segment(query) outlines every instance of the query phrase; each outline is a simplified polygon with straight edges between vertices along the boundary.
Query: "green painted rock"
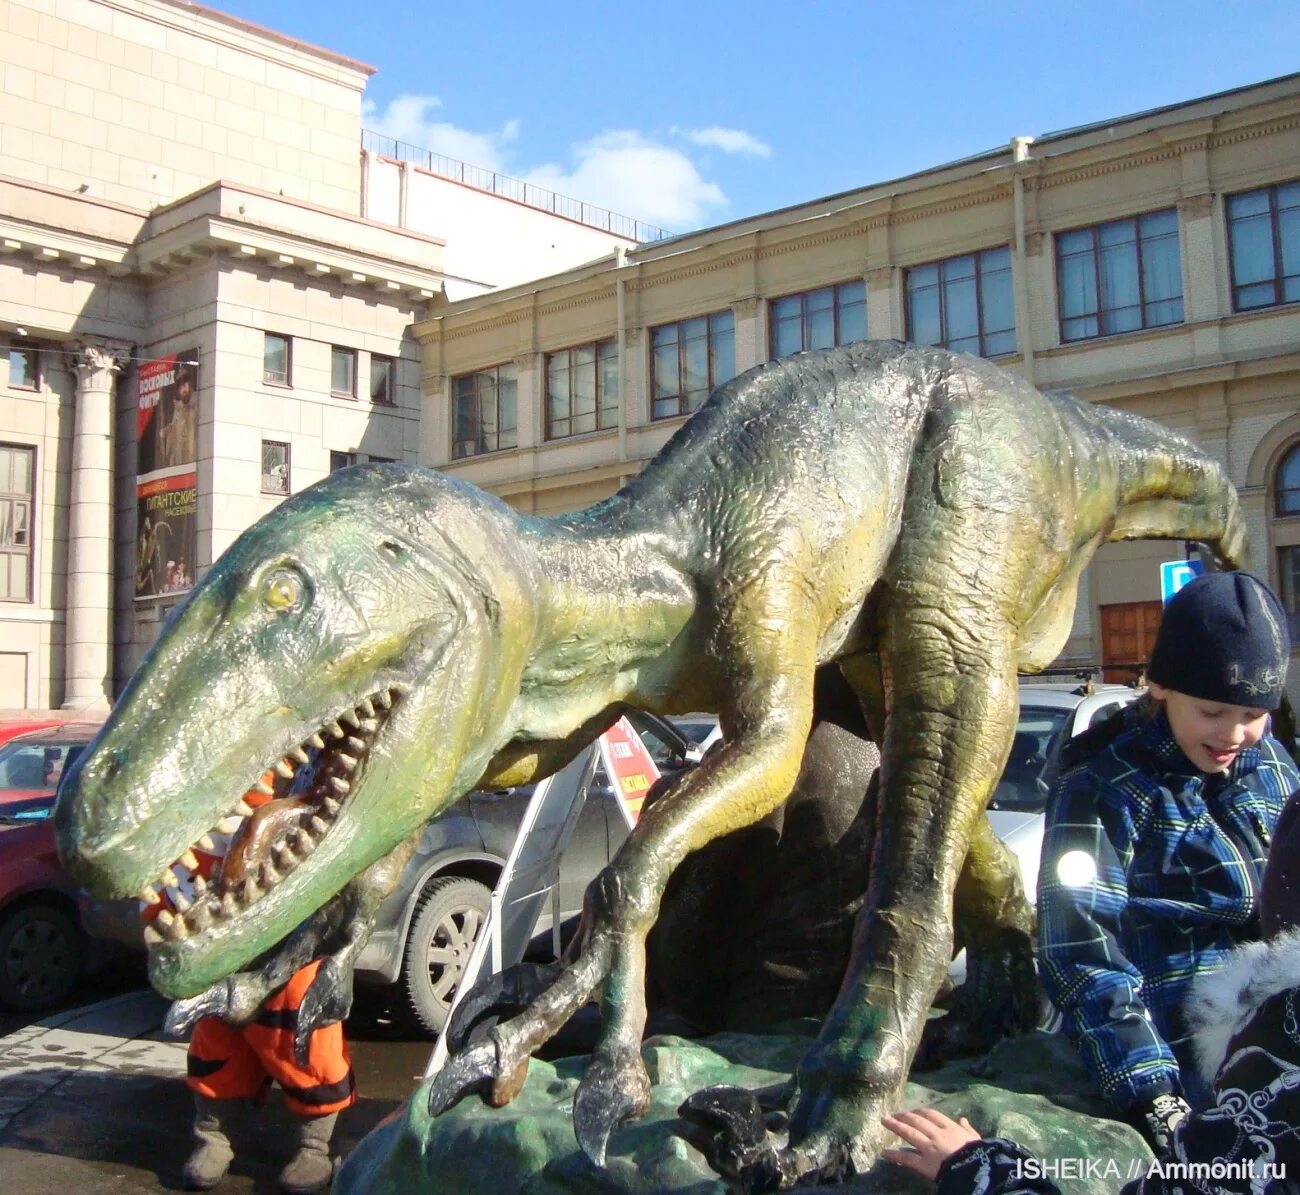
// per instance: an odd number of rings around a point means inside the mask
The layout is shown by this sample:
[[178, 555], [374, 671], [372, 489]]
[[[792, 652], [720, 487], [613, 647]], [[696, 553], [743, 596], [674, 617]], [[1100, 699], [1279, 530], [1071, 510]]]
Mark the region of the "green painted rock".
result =
[[[653, 1086], [653, 1104], [644, 1118], [621, 1129], [610, 1139], [607, 1169], [597, 1170], [577, 1148], [570, 1117], [574, 1094], [587, 1059], [580, 1057], [548, 1063], [533, 1059], [524, 1089], [509, 1107], [493, 1110], [472, 1097], [433, 1121], [427, 1113], [427, 1083], [420, 1086], [405, 1107], [365, 1137], [346, 1161], [332, 1188], [340, 1195], [408, 1195], [409, 1191], [494, 1195], [505, 1190], [541, 1195], [605, 1192], [686, 1192], [697, 1195], [728, 1190], [699, 1153], [678, 1134], [677, 1107], [693, 1092], [719, 1083], [756, 1088], [783, 1082], [811, 1043], [814, 1027], [812, 1021], [766, 1034], [724, 1034], [693, 1041], [667, 1035], [648, 1039], [642, 1051]], [[1014, 1138], [1044, 1160], [1061, 1160], [1064, 1195], [1111, 1194], [1150, 1160], [1150, 1152], [1134, 1129], [1110, 1119], [1065, 1038], [1040, 1032], [1003, 1043], [983, 1059], [948, 1065], [907, 1086], [907, 1105], [930, 1104], [955, 1117], [965, 1115], [983, 1132]], [[884, 1162], [870, 1173], [847, 1182], [842, 1189], [855, 1192], [932, 1192], [932, 1186]]]

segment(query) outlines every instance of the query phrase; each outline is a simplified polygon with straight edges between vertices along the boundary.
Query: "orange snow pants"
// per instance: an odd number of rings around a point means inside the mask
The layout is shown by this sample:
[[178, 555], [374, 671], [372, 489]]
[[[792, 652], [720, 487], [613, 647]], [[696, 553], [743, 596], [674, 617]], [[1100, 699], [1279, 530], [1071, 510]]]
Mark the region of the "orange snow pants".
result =
[[265, 1003], [254, 1021], [241, 1028], [232, 1027], [214, 1016], [201, 1019], [194, 1029], [187, 1055], [187, 1084], [195, 1093], [217, 1100], [255, 1097], [274, 1081], [280, 1083], [287, 1107], [302, 1118], [324, 1116], [351, 1106], [357, 1099], [351, 1062], [341, 1023], [333, 1022], [312, 1033], [308, 1066], [301, 1068], [295, 1060], [294, 1043], [299, 1007], [320, 966], [318, 959], [296, 973], [287, 985]]

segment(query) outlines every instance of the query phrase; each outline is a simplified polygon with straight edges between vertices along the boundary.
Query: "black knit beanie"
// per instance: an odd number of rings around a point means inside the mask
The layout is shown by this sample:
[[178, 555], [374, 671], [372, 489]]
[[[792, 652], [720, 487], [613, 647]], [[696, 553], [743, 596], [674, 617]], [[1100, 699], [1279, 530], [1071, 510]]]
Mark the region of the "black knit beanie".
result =
[[1183, 588], [1166, 604], [1147, 672], [1148, 680], [1196, 698], [1248, 707], [1274, 710], [1281, 704], [1290, 650], [1286, 616], [1277, 597], [1265, 583], [1250, 573], [1240, 571], [1199, 575]]
[[1260, 902], [1261, 928], [1266, 938], [1300, 924], [1300, 791], [1296, 791], [1288, 800], [1275, 826], [1264, 874]]

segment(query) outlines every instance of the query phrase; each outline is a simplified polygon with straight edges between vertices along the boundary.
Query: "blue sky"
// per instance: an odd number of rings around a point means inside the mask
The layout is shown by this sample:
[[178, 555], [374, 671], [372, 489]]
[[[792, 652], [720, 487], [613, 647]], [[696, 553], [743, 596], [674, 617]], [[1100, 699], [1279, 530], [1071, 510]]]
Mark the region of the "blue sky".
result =
[[365, 100], [365, 127], [681, 233], [875, 182], [1003, 145], [1012, 135], [1048, 133], [1300, 71], [1300, 4], [1295, 0], [1073, 0], [946, 2], [939, 0], [694, 0], [540, 3], [470, 0], [455, 4], [386, 0], [333, 4], [312, 0], [214, 0], [213, 7], [376, 66]]

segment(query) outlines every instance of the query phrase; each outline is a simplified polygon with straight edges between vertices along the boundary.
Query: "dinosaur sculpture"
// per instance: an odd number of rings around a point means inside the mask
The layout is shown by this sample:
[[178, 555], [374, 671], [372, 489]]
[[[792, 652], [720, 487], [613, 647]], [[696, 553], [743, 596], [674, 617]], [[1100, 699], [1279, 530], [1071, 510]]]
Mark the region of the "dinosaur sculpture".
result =
[[[170, 880], [169, 864], [209, 836], [235, 834], [220, 883], [165, 925], [150, 951], [150, 977], [160, 992], [206, 1010], [243, 1008], [277, 973], [342, 925], [339, 902], [363, 916], [422, 824], [471, 788], [517, 784], [551, 773], [629, 705], [664, 713], [718, 710], [728, 742], [651, 806], [612, 864], [590, 886], [580, 939], [564, 964], [513, 973], [479, 995], [452, 1034], [459, 1049], [432, 1090], [439, 1109], [474, 1089], [498, 1105], [517, 1092], [530, 1053], [600, 989], [605, 1027], [573, 1106], [579, 1144], [599, 1162], [613, 1127], [644, 1109], [650, 1084], [640, 1058], [646, 939], [671, 870], [693, 850], [776, 809], [793, 787], [812, 721], [815, 672], [836, 663], [857, 693], [883, 753], [870, 883], [840, 995], [797, 1075], [789, 1143], [763, 1181], [788, 1186], [804, 1173], [867, 1166], [883, 1142], [880, 1116], [896, 1100], [952, 948], [952, 897], [957, 886], [993, 929], [1024, 937], [1014, 887], [981, 815], [1008, 751], [1016, 715], [1016, 673], [1045, 666], [1066, 642], [1080, 574], [1102, 542], [1150, 536], [1199, 541], [1222, 566], [1240, 565], [1246, 540], [1235, 494], [1218, 465], [1173, 432], [1134, 416], [1037, 390], [985, 361], [941, 350], [873, 341], [766, 364], [721, 387], [635, 480], [613, 497], [571, 517], [534, 518], [436, 472], [384, 465], [344, 470], [288, 500], [238, 539], [179, 608], [58, 796], [60, 844], [72, 873], [102, 897], [128, 896]], [[314, 749], [319, 753], [316, 788], [249, 811], [238, 798], [271, 765], [285, 776]], [[306, 1020], [346, 1007], [347, 941]], [[524, 1010], [469, 1046], [464, 1028], [495, 999], [512, 996]]]

